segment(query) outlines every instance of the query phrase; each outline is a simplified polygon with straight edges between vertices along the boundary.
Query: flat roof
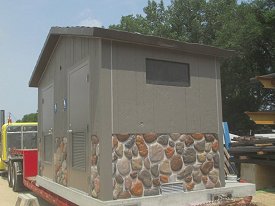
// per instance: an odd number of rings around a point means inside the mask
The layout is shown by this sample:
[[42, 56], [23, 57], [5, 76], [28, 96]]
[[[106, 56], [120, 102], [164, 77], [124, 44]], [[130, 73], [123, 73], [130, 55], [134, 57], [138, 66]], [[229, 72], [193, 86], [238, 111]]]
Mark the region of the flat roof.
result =
[[261, 78], [274, 79], [275, 77], [275, 73], [272, 73], [268, 74], [255, 77], [257, 78]]
[[99, 38], [118, 41], [126, 42], [136, 44], [140, 44], [149, 46], [158, 47], [181, 51], [194, 54], [203, 54], [203, 55], [227, 58], [235, 55], [235, 51], [231, 50], [223, 49], [212, 46], [208, 46], [196, 43], [190, 43], [182, 42], [165, 38], [128, 32], [109, 29], [100, 28], [96, 27], [52, 27], [49, 32], [36, 64], [29, 82], [29, 87], [37, 87], [40, 80], [53, 51], [58, 41], [61, 36], [67, 36], [90, 37]]
[[263, 88], [275, 89], [275, 73], [271, 73], [269, 74], [258, 76], [255, 77], [250, 79], [251, 82], [254, 83], [259, 82], [265, 87]]
[[272, 125], [274, 125], [275, 123], [275, 112], [273, 111], [262, 111], [258, 112], [245, 112], [245, 114], [247, 114], [250, 118], [252, 120], [257, 124]]

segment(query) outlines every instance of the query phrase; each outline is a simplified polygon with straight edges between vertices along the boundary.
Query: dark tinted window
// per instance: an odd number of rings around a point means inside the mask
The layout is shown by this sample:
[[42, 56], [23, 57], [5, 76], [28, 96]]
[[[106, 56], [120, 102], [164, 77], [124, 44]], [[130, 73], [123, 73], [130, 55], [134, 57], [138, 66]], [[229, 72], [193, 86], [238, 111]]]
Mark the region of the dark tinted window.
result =
[[13, 149], [11, 148], [21, 149], [21, 133], [7, 133], [7, 150], [8, 148]]
[[24, 133], [26, 131], [37, 131], [37, 126], [24, 126], [23, 129]]
[[189, 64], [176, 62], [167, 61], [151, 59], [146, 59], [146, 83], [149, 84], [165, 85], [172, 86], [182, 86], [186, 87], [190, 86], [190, 81]]
[[33, 149], [37, 148], [37, 132], [25, 132], [27, 133], [23, 133], [23, 148], [26, 149]]

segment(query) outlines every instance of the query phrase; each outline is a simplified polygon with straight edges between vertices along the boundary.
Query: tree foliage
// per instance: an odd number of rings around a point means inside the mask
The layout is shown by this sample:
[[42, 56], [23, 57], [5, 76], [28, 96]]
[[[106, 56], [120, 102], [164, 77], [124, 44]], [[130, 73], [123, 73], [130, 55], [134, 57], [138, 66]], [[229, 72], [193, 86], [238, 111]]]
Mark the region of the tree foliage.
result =
[[37, 122], [38, 118], [38, 113], [29, 113], [31, 114], [27, 114], [23, 116], [22, 120], [18, 120], [17, 122]]
[[206, 44], [220, 47], [233, 49], [237, 51], [238, 55], [230, 59], [224, 61], [221, 67], [222, 93], [223, 109], [223, 120], [229, 122], [230, 131], [241, 134], [247, 134], [249, 130], [261, 128], [248, 119], [244, 112], [270, 109], [275, 102], [275, 96], [273, 90], [263, 89], [260, 84], [251, 84], [250, 79], [258, 75], [262, 75], [275, 72], [274, 63], [275, 65], [275, 4], [274, 0], [260, 0], [246, 1], [239, 4], [237, 0], [171, 0], [170, 5], [165, 6], [162, 0], [158, 3], [153, 0], [149, 0], [147, 5], [143, 10], [145, 14], [123, 16], [119, 24], [115, 25], [110, 25], [110, 28], [132, 32], [138, 32], [143, 34], [152, 35], [188, 42]]

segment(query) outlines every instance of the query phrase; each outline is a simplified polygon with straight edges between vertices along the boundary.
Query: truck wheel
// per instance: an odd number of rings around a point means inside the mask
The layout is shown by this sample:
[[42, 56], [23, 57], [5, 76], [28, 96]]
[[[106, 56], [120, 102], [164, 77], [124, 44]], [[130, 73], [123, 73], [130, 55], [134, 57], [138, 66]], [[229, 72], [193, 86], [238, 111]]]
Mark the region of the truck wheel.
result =
[[15, 162], [13, 163], [13, 167], [12, 172], [13, 170], [12, 179], [13, 191], [16, 192], [21, 191], [23, 187], [23, 183], [22, 170], [22, 166], [21, 162]]
[[9, 187], [12, 187], [12, 170], [13, 168], [10, 161], [9, 160], [8, 167], [8, 180], [7, 178], [8, 182]]

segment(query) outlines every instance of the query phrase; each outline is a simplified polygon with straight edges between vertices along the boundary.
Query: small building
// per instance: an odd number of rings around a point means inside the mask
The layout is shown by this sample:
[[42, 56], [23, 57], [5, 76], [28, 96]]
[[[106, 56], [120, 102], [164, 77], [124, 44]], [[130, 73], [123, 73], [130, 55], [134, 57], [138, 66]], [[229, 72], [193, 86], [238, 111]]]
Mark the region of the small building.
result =
[[108, 200], [157, 195], [177, 189], [185, 191], [199, 190], [224, 186], [222, 127], [222, 113], [220, 79], [220, 60], [231, 56], [234, 52], [214, 47], [176, 41], [157, 37], [100, 28], [76, 27], [53, 27], [50, 31], [30, 79], [29, 86], [38, 88], [39, 135], [39, 177], [48, 183], [42, 186], [53, 188], [62, 185], [63, 194], [73, 188], [97, 199]]

